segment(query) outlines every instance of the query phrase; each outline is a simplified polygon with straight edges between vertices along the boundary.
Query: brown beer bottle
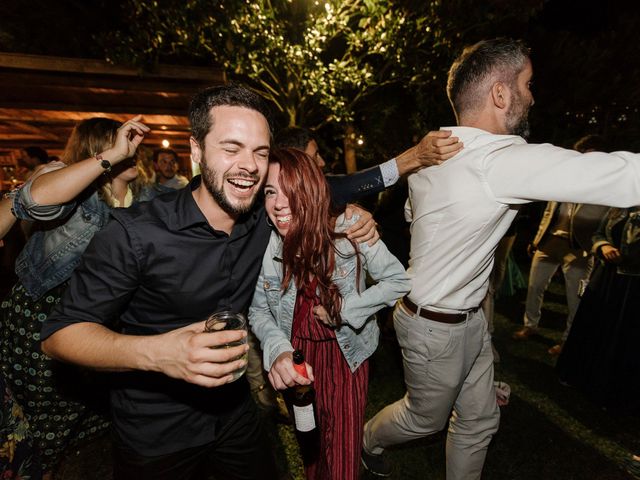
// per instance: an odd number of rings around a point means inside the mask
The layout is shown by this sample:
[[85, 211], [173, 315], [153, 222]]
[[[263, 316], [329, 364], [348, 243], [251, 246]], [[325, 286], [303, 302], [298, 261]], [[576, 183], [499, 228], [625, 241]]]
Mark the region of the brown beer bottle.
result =
[[[311, 464], [318, 458], [319, 452], [319, 428], [315, 403], [316, 392], [312, 384], [310, 385], [297, 385], [291, 388], [290, 396], [293, 412], [295, 431], [300, 448], [302, 458], [305, 465]], [[305, 363], [305, 359], [303, 353], [299, 350], [293, 351], [293, 364], [296, 371], [301, 375], [308, 379]]]

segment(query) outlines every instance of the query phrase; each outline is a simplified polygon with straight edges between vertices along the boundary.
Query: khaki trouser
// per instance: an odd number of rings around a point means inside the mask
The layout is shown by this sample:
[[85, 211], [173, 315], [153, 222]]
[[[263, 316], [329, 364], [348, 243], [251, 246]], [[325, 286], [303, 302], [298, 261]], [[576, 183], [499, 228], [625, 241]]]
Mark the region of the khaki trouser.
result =
[[394, 313], [394, 325], [402, 351], [407, 392], [402, 399], [386, 407], [365, 425], [363, 446], [369, 453], [380, 454], [386, 447], [429, 435], [444, 429], [449, 419], [446, 453], [447, 480], [471, 480], [480, 478], [488, 446], [499, 425], [500, 414], [493, 383], [493, 359], [487, 325], [481, 310], [470, 314], [465, 322], [453, 325], [428, 320], [408, 312], [399, 301]]
[[568, 310], [568, 314], [566, 322], [566, 327], [563, 333], [562, 342], [567, 338], [580, 301], [579, 294], [580, 282], [585, 281], [589, 278], [593, 265], [593, 256], [584, 256], [584, 252], [580, 249], [574, 249], [570, 247], [569, 240], [559, 237], [551, 236], [535, 253], [531, 264], [524, 319], [524, 325], [533, 328], [537, 328], [541, 317], [541, 310], [544, 298], [544, 294], [556, 271], [560, 266], [564, 275]]

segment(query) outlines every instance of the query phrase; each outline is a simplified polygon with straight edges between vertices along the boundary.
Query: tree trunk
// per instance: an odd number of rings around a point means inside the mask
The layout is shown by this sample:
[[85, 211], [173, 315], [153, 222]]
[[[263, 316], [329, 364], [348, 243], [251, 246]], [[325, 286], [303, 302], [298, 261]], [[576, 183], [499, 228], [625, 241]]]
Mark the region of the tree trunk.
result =
[[288, 107], [287, 109], [288, 121], [288, 127], [297, 127], [297, 112], [295, 107]]
[[353, 173], [357, 171], [356, 159], [356, 137], [355, 130], [352, 124], [348, 124], [345, 130], [344, 145], [345, 165], [346, 169], [346, 173]]

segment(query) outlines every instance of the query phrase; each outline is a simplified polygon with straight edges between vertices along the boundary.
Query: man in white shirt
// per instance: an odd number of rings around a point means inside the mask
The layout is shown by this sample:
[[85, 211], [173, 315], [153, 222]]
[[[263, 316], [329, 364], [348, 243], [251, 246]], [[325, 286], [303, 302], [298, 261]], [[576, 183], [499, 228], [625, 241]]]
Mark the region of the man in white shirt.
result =
[[499, 425], [499, 413], [493, 383], [493, 366], [490, 339], [480, 305], [486, 293], [495, 249], [523, 203], [546, 200], [611, 205], [623, 207], [640, 204], [640, 155], [623, 152], [608, 154], [596, 152], [583, 154], [549, 145], [529, 145], [519, 136], [528, 134], [528, 111], [533, 102], [530, 86], [532, 70], [528, 49], [519, 41], [496, 39], [482, 42], [466, 49], [450, 68], [447, 91], [460, 127], [450, 128], [466, 147], [446, 163], [417, 172], [409, 177], [409, 202], [412, 225], [410, 272], [413, 284], [412, 291], [398, 305], [394, 313], [396, 332], [402, 349], [407, 392], [404, 398], [385, 408], [365, 425], [362, 460], [366, 468], [378, 475], [388, 476], [392, 471], [382, 454], [386, 447], [437, 432], [449, 424], [447, 440], [447, 480], [471, 480], [480, 478], [488, 446]]

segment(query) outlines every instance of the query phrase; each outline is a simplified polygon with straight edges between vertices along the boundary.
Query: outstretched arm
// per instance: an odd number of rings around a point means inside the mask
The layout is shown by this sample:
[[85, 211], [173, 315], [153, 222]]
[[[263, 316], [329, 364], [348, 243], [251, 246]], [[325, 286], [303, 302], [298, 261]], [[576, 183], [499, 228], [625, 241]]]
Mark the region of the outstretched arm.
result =
[[417, 145], [407, 150], [394, 159], [388, 161], [380, 165], [348, 175], [327, 175], [326, 179], [330, 186], [333, 204], [340, 206], [353, 202], [364, 196], [380, 192], [394, 184], [398, 181], [399, 177], [429, 166], [437, 165], [450, 158], [463, 148], [457, 137], [451, 137], [451, 131], [442, 130], [429, 132]]

